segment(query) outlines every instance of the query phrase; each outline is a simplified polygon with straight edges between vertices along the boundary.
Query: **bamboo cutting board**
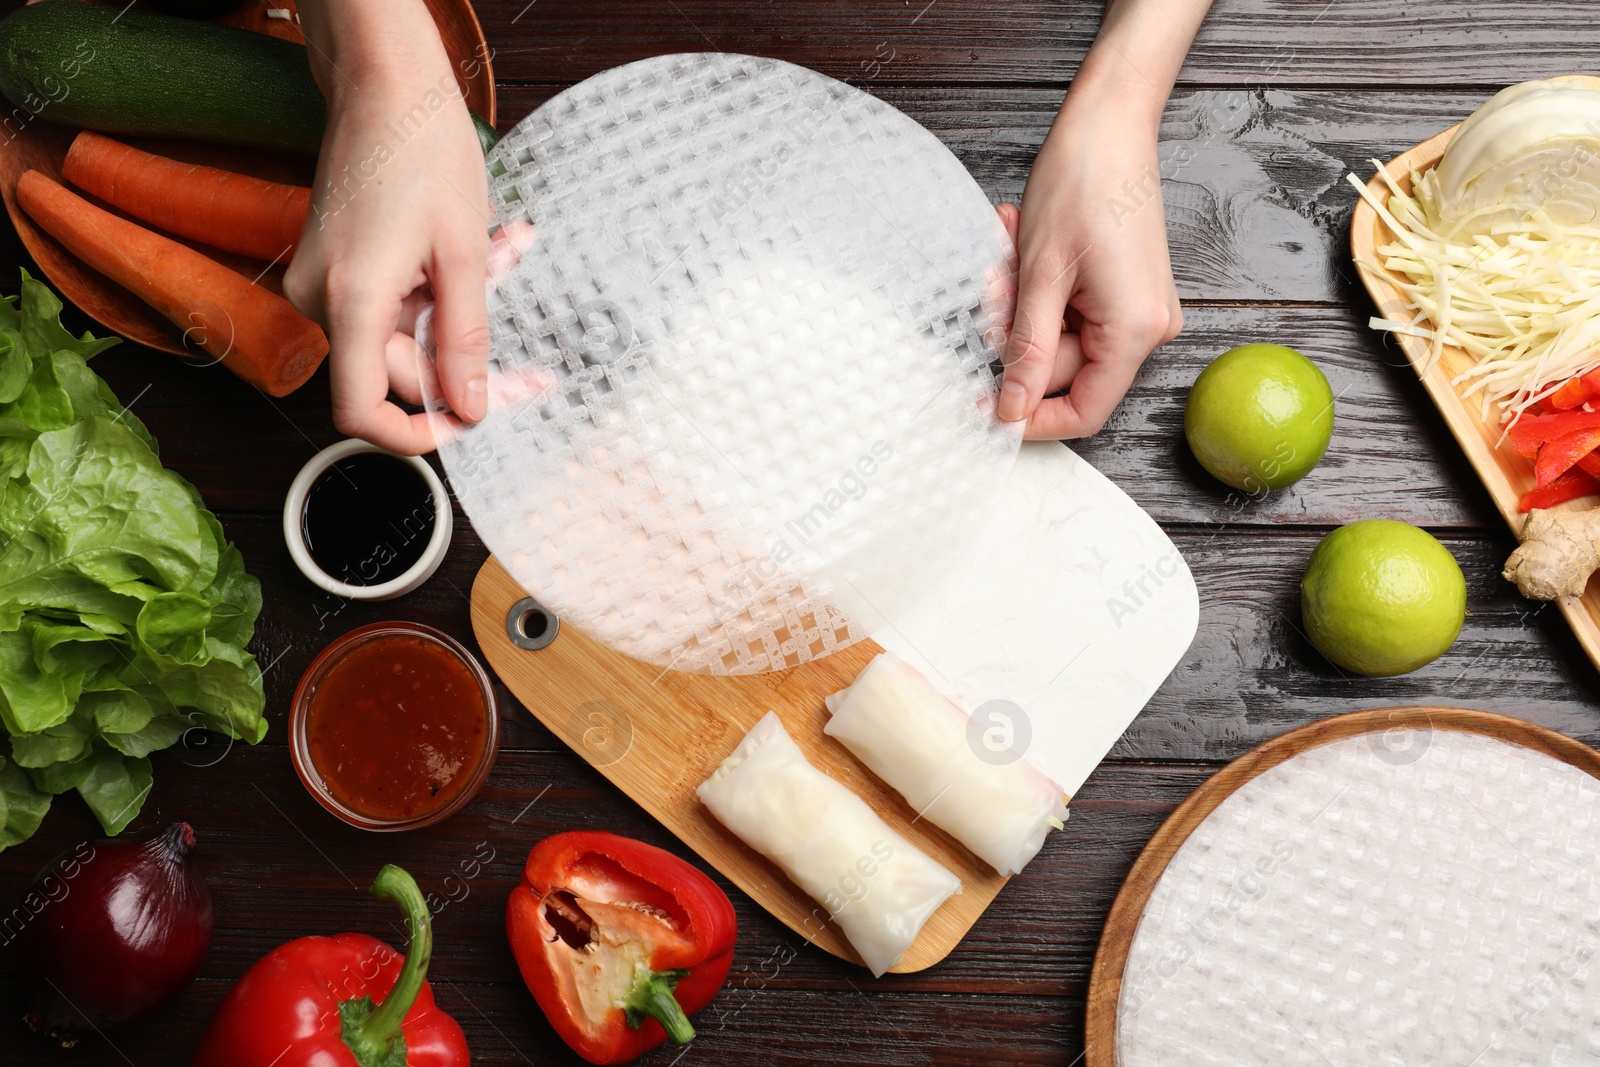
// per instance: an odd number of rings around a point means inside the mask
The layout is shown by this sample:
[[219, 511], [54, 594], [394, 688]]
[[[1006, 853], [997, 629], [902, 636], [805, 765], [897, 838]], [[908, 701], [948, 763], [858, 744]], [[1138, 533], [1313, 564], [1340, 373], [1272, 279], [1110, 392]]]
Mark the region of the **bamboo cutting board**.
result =
[[857, 793], [892, 827], [957, 875], [963, 888], [936, 911], [893, 972], [919, 971], [946, 957], [1007, 881], [927, 821], [823, 732], [826, 695], [845, 688], [882, 648], [868, 639], [825, 658], [783, 671], [741, 676], [718, 676], [661, 670], [608, 649], [572, 627], [560, 628], [549, 646], [529, 651], [514, 644], [506, 626], [509, 611], [527, 595], [493, 557], [476, 576], [471, 600], [473, 627], [483, 654], [500, 679], [538, 719], [749, 896], [808, 941], [844, 960], [861, 961], [824, 910], [776, 867], [729, 832], [700, 803], [694, 792], [767, 710], [775, 711], [811, 763]]
[[[1423, 384], [1513, 532], [1520, 534], [1525, 518], [1518, 505], [1522, 495], [1534, 487], [1534, 464], [1506, 445], [1499, 445], [1503, 433], [1495, 421], [1483, 418], [1478, 407], [1465, 401], [1451, 381], [1475, 364], [1461, 348], [1445, 345], [1441, 359], [1427, 373], [1428, 340], [1405, 334], [1392, 334], [1419, 375]], [[1377, 247], [1394, 242], [1396, 236], [1366, 201], [1357, 200], [1351, 224], [1351, 253], [1362, 282], [1383, 317], [1406, 322], [1411, 316], [1403, 293], [1384, 269]], [[1600, 582], [1592, 578], [1582, 598], [1562, 597], [1556, 603], [1590, 660], [1600, 668]], [[1409, 192], [1412, 172], [1422, 173], [1436, 165], [1460, 124], [1417, 145], [1384, 166], [1399, 186]], [[1582, 498], [1558, 506], [1557, 510], [1587, 510], [1595, 505], [1593, 498]], [[1368, 189], [1383, 202], [1389, 189], [1376, 174], [1368, 183]], [[1573, 76], [1562, 80], [1579, 81], [1600, 89], [1600, 78]]]

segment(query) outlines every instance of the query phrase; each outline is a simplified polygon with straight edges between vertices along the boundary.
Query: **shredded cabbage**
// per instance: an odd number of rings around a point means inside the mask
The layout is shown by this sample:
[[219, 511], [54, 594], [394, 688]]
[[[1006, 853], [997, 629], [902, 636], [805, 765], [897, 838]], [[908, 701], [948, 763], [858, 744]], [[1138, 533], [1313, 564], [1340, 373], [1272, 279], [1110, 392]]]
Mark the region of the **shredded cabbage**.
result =
[[1498, 223], [1491, 232], [1453, 240], [1441, 236], [1428, 221], [1437, 216], [1437, 184], [1432, 175], [1411, 174], [1412, 193], [1406, 193], [1377, 160], [1373, 161], [1390, 193], [1385, 204], [1353, 173], [1346, 178], [1389, 226], [1398, 240], [1378, 248], [1382, 263], [1359, 265], [1384, 272], [1407, 297], [1407, 308], [1415, 313], [1410, 322], [1374, 318], [1371, 327], [1428, 339], [1431, 353], [1422, 373], [1432, 370], [1447, 343], [1466, 352], [1477, 364], [1451, 380], [1467, 396], [1480, 395], [1483, 417], [1511, 421], [1572, 377], [1600, 368], [1600, 224], [1565, 225], [1538, 208], [1519, 221]]

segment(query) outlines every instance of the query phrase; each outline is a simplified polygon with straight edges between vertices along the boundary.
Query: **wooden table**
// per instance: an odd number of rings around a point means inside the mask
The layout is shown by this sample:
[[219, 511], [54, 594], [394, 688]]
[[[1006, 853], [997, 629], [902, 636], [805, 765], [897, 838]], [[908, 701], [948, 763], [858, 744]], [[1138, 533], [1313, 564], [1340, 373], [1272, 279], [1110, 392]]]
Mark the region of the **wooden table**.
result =
[[[1497, 574], [1513, 543], [1398, 352], [1364, 325], [1370, 312], [1344, 253], [1353, 193], [1342, 179], [1462, 118], [1493, 91], [1517, 80], [1585, 70], [1600, 44], [1600, 20], [1587, 2], [1219, 0], [1188, 61], [1162, 127], [1161, 161], [1173, 261], [1187, 316], [1184, 335], [1155, 354], [1105, 431], [1078, 449], [1159, 519], [1182, 549], [1201, 587], [1202, 620], [1192, 649], [1075, 801], [1072, 819], [944, 963], [922, 973], [878, 979], [810, 948], [735, 892], [742, 936], [728, 987], [695, 1021], [702, 1037], [686, 1052], [658, 1051], [653, 1064], [1074, 1064], [1081, 1052], [1086, 982], [1103, 918], [1131, 861], [1168, 812], [1227, 759], [1291, 727], [1356, 708], [1409, 703], [1453, 704], [1509, 712], [1600, 745], [1600, 684], [1555, 611], [1521, 600]], [[437, 625], [471, 643], [466, 594], [485, 551], [463, 521], [449, 562], [420, 592], [388, 605], [347, 604], [318, 593], [292, 566], [280, 536], [278, 509], [294, 472], [316, 449], [334, 441], [324, 374], [290, 399], [270, 404], [219, 369], [193, 370], [166, 356], [120, 349], [95, 365], [160, 438], [164, 461], [197, 484], [263, 583], [266, 603], [254, 648], [265, 670], [272, 730], [264, 743], [185, 764], [171, 752], [156, 757], [156, 789], [129, 835], [147, 835], [174, 818], [196, 824], [220, 921], [202, 977], [156, 1018], [61, 1054], [22, 1030], [15, 953], [0, 948], [0, 1062], [151, 1065], [185, 1062], [228, 985], [268, 949], [295, 936], [353, 929], [389, 933], [390, 913], [365, 894], [382, 862], [403, 863], [440, 900], [433, 976], [439, 1001], [465, 1026], [477, 1064], [576, 1064], [523, 989], [503, 938], [503, 903], [531, 843], [556, 830], [598, 826], [675, 847], [670, 836], [506, 698], [501, 756], [487, 787], [467, 810], [435, 829], [404, 835], [364, 835], [322, 812], [293, 777], [282, 722], [298, 674], [327, 640], [364, 622], [400, 617]], [[967, 0], [759, 5], [721, 0], [493, 0], [478, 5], [499, 75], [501, 123], [507, 127], [564, 86], [615, 64], [662, 52], [720, 49], [776, 56], [852, 81], [908, 112], [948, 142], [995, 201], [1018, 198], [1034, 153], [1097, 24], [1100, 5]], [[1299, 629], [1297, 583], [1310, 548], [1333, 526], [1374, 515], [1407, 520], [1436, 532], [1467, 573], [1470, 617], [1454, 649], [1418, 673], [1384, 681], [1347, 677], [1321, 659]], [[1182, 402], [1199, 368], [1224, 349], [1249, 340], [1301, 347], [1325, 369], [1339, 398], [1334, 444], [1304, 482], [1264, 500], [1233, 497], [1198, 468], [1181, 439]], [[53, 852], [95, 832], [85, 807], [74, 796], [59, 801], [37, 837], [0, 855], [0, 897], [7, 909]]]

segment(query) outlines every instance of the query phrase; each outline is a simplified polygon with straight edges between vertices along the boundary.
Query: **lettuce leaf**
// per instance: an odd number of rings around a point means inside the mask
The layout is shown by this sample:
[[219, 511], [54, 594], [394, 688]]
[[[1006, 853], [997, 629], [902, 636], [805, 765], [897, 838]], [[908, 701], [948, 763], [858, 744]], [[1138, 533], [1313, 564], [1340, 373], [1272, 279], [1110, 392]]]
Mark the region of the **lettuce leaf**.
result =
[[51, 794], [35, 788], [27, 773], [0, 756], [0, 849], [25, 841], [37, 830], [50, 806]]
[[88, 359], [119, 341], [72, 336], [58, 321], [62, 306], [48, 288], [23, 273], [21, 296], [0, 300], [0, 724], [8, 735], [0, 750], [0, 850], [34, 833], [54, 795], [76, 789], [111, 835], [135, 818], [152, 784], [148, 755], [176, 743], [188, 729], [203, 726], [255, 744], [267, 732], [260, 670], [247, 650], [261, 606], [260, 587], [192, 485], [161, 465], [154, 438], [88, 365]]

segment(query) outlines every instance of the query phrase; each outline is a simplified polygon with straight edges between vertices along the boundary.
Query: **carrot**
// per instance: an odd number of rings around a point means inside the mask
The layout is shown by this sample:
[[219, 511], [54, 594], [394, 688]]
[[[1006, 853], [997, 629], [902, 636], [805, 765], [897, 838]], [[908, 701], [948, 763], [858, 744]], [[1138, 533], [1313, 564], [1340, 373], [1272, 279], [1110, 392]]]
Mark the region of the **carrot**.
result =
[[98, 133], [83, 130], [72, 142], [62, 167], [62, 175], [74, 185], [144, 221], [170, 232], [226, 250], [270, 261], [286, 262], [291, 258], [307, 216], [312, 190], [263, 180], [211, 167], [184, 163], [128, 146]]
[[233, 372], [271, 396], [283, 396], [307, 381], [330, 349], [319, 327], [296, 311], [287, 300], [184, 245], [146, 229], [91, 204], [38, 171], [24, 172], [16, 187], [17, 202], [36, 223], [89, 266], [122, 285], [183, 330]]

